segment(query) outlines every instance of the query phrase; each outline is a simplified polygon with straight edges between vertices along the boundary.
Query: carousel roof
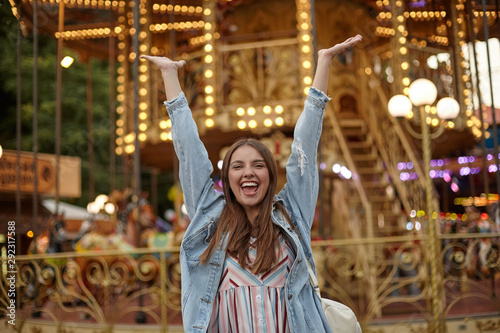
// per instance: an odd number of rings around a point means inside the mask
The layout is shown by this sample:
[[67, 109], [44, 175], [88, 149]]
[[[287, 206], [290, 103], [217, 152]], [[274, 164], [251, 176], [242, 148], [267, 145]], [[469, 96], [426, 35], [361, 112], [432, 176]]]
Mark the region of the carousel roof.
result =
[[[141, 53], [173, 56], [193, 60], [193, 64], [183, 79], [201, 133], [215, 164], [220, 150], [242, 135], [264, 137], [276, 131], [291, 135], [299, 104], [302, 87], [301, 79], [290, 75], [285, 82], [272, 76], [287, 72], [267, 62], [272, 47], [279, 47], [279, 55], [293, 60], [294, 54], [285, 53], [303, 46], [302, 40], [295, 41], [305, 34], [316, 34], [315, 44], [307, 44], [319, 48], [331, 45], [354, 33], [361, 33], [364, 37], [364, 49], [370, 58], [370, 65], [377, 73], [388, 96], [393, 93], [397, 82], [407, 74], [413, 77], [447, 75], [461, 81], [457, 75], [460, 62], [455, 58], [460, 55], [459, 47], [473, 39], [484, 39], [485, 33], [499, 37], [498, 9], [493, 1], [487, 1], [484, 13], [479, 1], [473, 6], [470, 1], [458, 0], [454, 9], [449, 1], [385, 0], [330, 1], [290, 0], [259, 1], [255, 0], [236, 0], [206, 1], [198, 0], [172, 1], [165, 0], [149, 1], [140, 0], [139, 7], [140, 18], [139, 49]], [[117, 86], [117, 154], [125, 154], [134, 151], [126, 142], [132, 140], [132, 101], [122, 92], [132, 89], [132, 68], [135, 57], [133, 39], [135, 27], [134, 20], [133, 1], [89, 0], [38, 0], [38, 28], [40, 33], [63, 39], [63, 46], [77, 51], [83, 62], [92, 57], [107, 59], [113, 54], [118, 61]], [[147, 67], [147, 91], [160, 89], [160, 93], [152, 95], [144, 107], [151, 110], [145, 117], [141, 154], [142, 164], [163, 168], [171, 168], [174, 154], [168, 136], [168, 124], [160, 103], [163, 98], [159, 77]], [[265, 109], [265, 98], [271, 98], [272, 108], [284, 106], [292, 115], [283, 118], [281, 127], [274, 123], [268, 129], [262, 125], [252, 128], [246, 114], [245, 127], [239, 127], [238, 107]], [[436, 142], [433, 151], [434, 155], [457, 154], [477, 144], [477, 139], [465, 125], [467, 116], [463, 116], [461, 129], [448, 131], [445, 143]], [[446, 68], [433, 70], [423, 65], [410, 72], [389, 73], [387, 63], [397, 56], [396, 52], [402, 46], [408, 56], [405, 61], [421, 62], [432, 55], [449, 52], [452, 62], [442, 63]], [[22, 21], [26, 35], [33, 27], [34, 1], [10, 1], [15, 15]], [[221, 63], [216, 64], [224, 73], [211, 79], [205, 76], [200, 67], [209, 65], [201, 60], [207, 53], [206, 45], [215, 46]], [[233, 85], [245, 85], [244, 81], [232, 81], [239, 70], [245, 70], [245, 61], [255, 61], [250, 75], [255, 74], [256, 92], [237, 90]], [[216, 104], [223, 112], [214, 116], [207, 104], [205, 87], [216, 84], [213, 95]], [[303, 17], [300, 10], [308, 11], [313, 4], [317, 12], [311, 18]], [[59, 31], [59, 12], [64, 7], [63, 30]], [[443, 96], [447, 89], [457, 90], [452, 86], [439, 88]], [[247, 49], [252, 55], [237, 53], [237, 49]], [[307, 25], [315, 18], [314, 29]], [[484, 30], [483, 22], [487, 22], [488, 30]], [[272, 120], [280, 118], [277, 113]], [[208, 33], [213, 40], [207, 40]]]

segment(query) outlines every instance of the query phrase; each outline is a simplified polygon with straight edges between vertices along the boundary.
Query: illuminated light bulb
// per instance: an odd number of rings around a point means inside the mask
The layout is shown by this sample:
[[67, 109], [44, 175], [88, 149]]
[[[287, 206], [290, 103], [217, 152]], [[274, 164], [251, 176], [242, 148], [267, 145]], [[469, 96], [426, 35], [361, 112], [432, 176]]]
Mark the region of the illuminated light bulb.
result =
[[213, 92], [213, 86], [209, 85], [208, 84], [205, 88], [205, 93], [210, 94]]
[[116, 145], [119, 146], [123, 144], [123, 138], [119, 137], [115, 140]]
[[117, 128], [116, 130], [116, 134], [119, 136], [123, 135], [124, 133], [124, 132], [123, 128]]
[[161, 120], [159, 124], [159, 127], [162, 129], [166, 129], [167, 127], [167, 121], [165, 120]]
[[214, 123], [213, 119], [209, 118], [207, 119], [206, 119], [205, 123], [206, 127], [210, 127], [209, 128], [214, 126], [215, 123]]
[[278, 104], [275, 108], [275, 112], [278, 114], [282, 114], [284, 110], [283, 106], [279, 105]]
[[266, 114], [270, 114], [272, 110], [272, 108], [268, 105], [267, 105], [263, 107], [263, 112]]
[[[212, 27], [211, 23], [207, 22], [208, 23], [204, 23], [204, 26], [205, 30], [210, 30]], [[201, 22], [203, 22], [202, 20]]]
[[310, 35], [306, 34], [302, 36], [302, 40], [305, 42], [309, 42], [311, 38]]
[[304, 95], [308, 95], [309, 91], [309, 87], [306, 87], [306, 89], [305, 87], [303, 91]]
[[249, 107], [247, 110], [247, 114], [251, 116], [254, 116], [256, 113], [256, 109], [253, 107]]
[[144, 133], [140, 133], [138, 137], [140, 139], [138, 140], [142, 142], [146, 141], [147, 137], [148, 136]]
[[212, 34], [208, 33], [206, 33], [205, 36], [204, 35], [206, 41], [210, 41], [212, 38]]
[[439, 125], [439, 120], [434, 118], [435, 119], [432, 119], [431, 124], [433, 127], [434, 125], [434, 127]]
[[271, 127], [273, 123], [271, 119], [268, 118], [264, 120], [264, 126], [269, 127]]
[[205, 97], [205, 101], [207, 104], [211, 104], [215, 101], [214, 100], [213, 96], [210, 95]]
[[207, 16], [211, 14], [211, 10], [208, 8], [206, 8], [203, 13], [203, 14]]
[[135, 149], [134, 145], [127, 145], [125, 148], [125, 153], [130, 154], [132, 154], [135, 150]]
[[246, 126], [246, 122], [242, 120], [241, 120], [237, 122], [237, 125], [239, 129], [244, 129]]
[[116, 147], [115, 150], [116, 155], [122, 155], [123, 151], [124, 150], [120, 147]]
[[407, 48], [405, 47], [401, 47], [399, 50], [400, 54], [404, 55], [407, 54]]
[[365, 74], [367, 75], [371, 75], [372, 71], [371, 68], [367, 67], [366, 69], [365, 67]]
[[205, 73], [205, 77], [207, 78], [211, 78], [213, 75], [213, 71], [209, 69], [210, 70], [206, 70]]
[[163, 131], [160, 135], [161, 140], [163, 141], [167, 141], [168, 139], [168, 133], [164, 132]]
[[211, 63], [213, 60], [212, 56], [210, 55], [206, 55], [204, 59], [205, 63]]
[[250, 120], [248, 124], [249, 127], [252, 128], [256, 128], [257, 126], [257, 122], [254, 120]]
[[65, 56], [61, 61], [61, 66], [65, 68], [68, 68], [73, 64], [74, 60], [73, 58], [69, 56]]
[[204, 48], [205, 52], [211, 52], [213, 48], [211, 44], [206, 44]]
[[139, 117], [142, 121], [143, 120], [147, 119], [147, 113], [143, 112], [139, 113]]
[[303, 65], [303, 67], [307, 69], [311, 68], [311, 62], [306, 60], [307, 61], [304, 61], [302, 65]]
[[139, 130], [142, 131], [146, 131], [147, 129], [147, 125], [145, 123], [141, 123], [140, 125], [139, 123]]
[[238, 109], [237, 107], [236, 113], [238, 116], [242, 116], [246, 113], [245, 112], [244, 108], [240, 107]]
[[303, 81], [306, 85], [310, 85], [312, 82], [312, 78], [309, 76], [305, 76], [307, 77], [304, 77]]
[[213, 108], [211, 107], [207, 107], [205, 110], [205, 114], [208, 116], [212, 116], [215, 112]]
[[308, 23], [305, 23], [305, 22], [301, 24], [301, 29], [303, 30], [307, 30], [309, 27]]

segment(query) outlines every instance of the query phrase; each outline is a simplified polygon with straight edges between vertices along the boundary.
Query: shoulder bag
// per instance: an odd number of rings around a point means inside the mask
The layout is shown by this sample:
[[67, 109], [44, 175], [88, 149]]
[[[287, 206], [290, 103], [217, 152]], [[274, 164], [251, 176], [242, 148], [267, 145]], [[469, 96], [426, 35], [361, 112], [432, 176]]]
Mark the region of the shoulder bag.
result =
[[307, 259], [304, 261], [306, 261], [308, 268], [310, 281], [317, 295], [320, 299], [326, 317], [331, 330], [334, 333], [362, 333], [361, 328], [354, 313], [350, 308], [343, 304], [332, 300], [321, 297], [317, 279]]

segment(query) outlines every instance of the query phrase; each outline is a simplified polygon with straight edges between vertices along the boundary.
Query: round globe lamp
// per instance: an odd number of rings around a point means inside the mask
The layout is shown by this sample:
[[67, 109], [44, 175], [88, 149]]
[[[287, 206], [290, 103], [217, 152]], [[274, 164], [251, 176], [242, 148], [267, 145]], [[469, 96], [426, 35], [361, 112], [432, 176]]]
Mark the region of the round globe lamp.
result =
[[427, 79], [418, 79], [410, 84], [409, 89], [409, 98], [413, 104], [413, 105], [417, 106], [432, 105], [436, 99], [437, 95], [437, 89], [434, 83]]
[[412, 110], [412, 104], [410, 100], [407, 96], [401, 94], [393, 96], [389, 101], [388, 104], [388, 110], [389, 112], [393, 117], [398, 118], [407, 117], [408, 115]]
[[437, 115], [442, 119], [446, 120], [450, 120], [455, 119], [458, 115], [460, 111], [460, 107], [458, 102], [454, 99], [449, 97], [446, 97], [439, 100], [436, 106], [437, 111]]

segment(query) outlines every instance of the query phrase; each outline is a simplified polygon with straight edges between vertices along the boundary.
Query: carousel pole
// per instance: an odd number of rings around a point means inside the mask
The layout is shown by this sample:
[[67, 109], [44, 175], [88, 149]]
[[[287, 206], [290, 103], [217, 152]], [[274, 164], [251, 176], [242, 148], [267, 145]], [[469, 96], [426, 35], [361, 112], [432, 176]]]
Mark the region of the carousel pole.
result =
[[87, 120], [88, 142], [89, 166], [88, 165], [89, 173], [89, 185], [88, 201], [91, 202], [94, 200], [95, 196], [94, 168], [94, 149], [93, 128], [93, 124], [92, 85], [92, 74], [91, 59], [89, 55], [87, 66], [87, 74], [86, 78], [87, 84]]
[[[22, 134], [21, 129], [21, 121], [22, 123], [21, 113], [22, 99], [21, 101], [22, 85], [21, 77], [22, 75], [22, 69], [21, 65], [22, 59], [22, 33], [21, 29], [22, 9], [22, 2], [18, 0], [17, 7], [19, 17], [17, 31], [17, 69], [16, 88], [17, 92], [16, 97], [16, 193], [15, 197], [16, 207], [16, 221], [21, 224], [21, 202], [20, 179], [20, 173], [21, 165], [20, 167], [21, 149], [21, 138]], [[21, 249], [22, 244], [21, 241], [21, 237], [17, 237], [16, 249]]]
[[[134, 31], [132, 38], [133, 53], [135, 55], [132, 68], [133, 76], [133, 92], [134, 124], [134, 130], [135, 136], [134, 143], [135, 147], [134, 154], [134, 167], [133, 171], [134, 175], [134, 191], [133, 200], [135, 208], [135, 214], [139, 215], [139, 211], [141, 186], [140, 146], [139, 141], [139, 89], [138, 83], [139, 67], [139, 43], [140, 21], [140, 13], [139, 8], [140, 4], [140, 0], [133, 0], [133, 25]], [[140, 294], [138, 300], [139, 309], [136, 315], [136, 323], [146, 323], [146, 318], [145, 314], [142, 310], [143, 304], [143, 299], [142, 294]], [[137, 224], [137, 237], [138, 241], [137, 247], [140, 247], [140, 240], [142, 229], [139, 221]]]
[[115, 117], [116, 108], [115, 101], [116, 98], [115, 93], [116, 88], [115, 85], [115, 37], [112, 35], [110, 35], [109, 42], [109, 69], [110, 67], [109, 78], [110, 82], [109, 83], [110, 90], [109, 95], [109, 108], [110, 130], [110, 143], [109, 141], [110, 159], [109, 171], [110, 175], [110, 194], [114, 191], [116, 187], [116, 165], [115, 142], [115, 132], [116, 128]]
[[56, 110], [55, 133], [55, 152], [56, 156], [55, 179], [55, 211], [56, 219], [59, 214], [60, 188], [60, 156], [61, 150], [60, 146], [61, 132], [61, 125], [62, 101], [61, 103], [62, 95], [62, 67], [61, 63], [62, 59], [63, 41], [62, 33], [64, 29], [64, 1], [59, 1], [59, 18], [58, 27], [59, 35], [57, 47], [57, 59], [56, 66], [57, 70], [56, 75]]
[[[493, 151], [494, 155], [496, 168], [496, 186], [497, 194], [500, 194], [500, 170], [498, 142], [498, 131], [497, 127], [495, 107], [494, 100], [494, 94], [491, 67], [490, 53], [489, 42], [489, 30], [486, 13], [486, 1], [482, 0], [482, 4], [483, 20], [485, 39], [487, 55], [488, 71], [489, 79], [489, 83], [491, 102], [493, 133], [493, 139], [494, 147]], [[487, 203], [489, 203], [489, 199], [487, 196]]]
[[38, 147], [38, 78], [38, 1], [34, 1], [33, 4], [33, 140], [32, 144], [33, 154], [33, 168], [34, 172], [33, 177], [33, 211], [32, 224], [34, 244], [34, 253], [37, 254], [37, 242], [36, 240], [39, 234], [38, 231], [38, 177], [37, 173]]
[[[474, 63], [475, 73], [475, 79], [478, 98], [478, 104], [479, 116], [481, 124], [481, 147], [483, 163], [483, 167], [484, 189], [486, 198], [489, 198], [489, 185], [488, 178], [487, 161], [485, 140], [485, 132], [483, 112], [483, 107], [480, 86], [479, 81], [480, 81], [478, 69], [478, 64], [476, 48], [476, 37], [474, 19], [472, 8], [472, 5], [467, 0], [466, 4], [466, 8], [469, 19], [469, 28], [472, 47], [472, 57], [468, 58], [473, 59]], [[474, 87], [474, 80], [471, 80], [472, 83]], [[474, 102], [474, 99], [471, 100]]]

